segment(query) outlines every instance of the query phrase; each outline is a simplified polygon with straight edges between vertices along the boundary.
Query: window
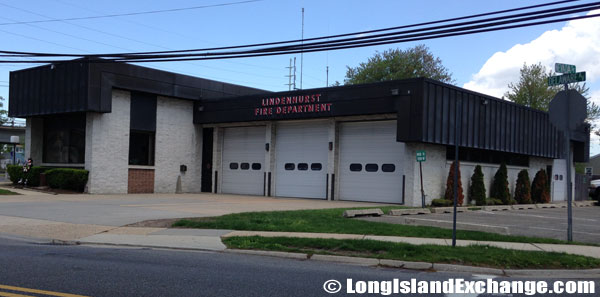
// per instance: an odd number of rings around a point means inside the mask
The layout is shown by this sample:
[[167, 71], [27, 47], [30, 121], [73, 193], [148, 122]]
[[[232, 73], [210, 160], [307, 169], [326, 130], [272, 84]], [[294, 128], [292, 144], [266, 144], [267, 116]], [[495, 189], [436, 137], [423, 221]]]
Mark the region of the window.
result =
[[261, 168], [261, 164], [259, 163], [252, 163], [252, 170], [260, 170]]
[[311, 166], [311, 170], [315, 171], [319, 171], [322, 170], [322, 164], [320, 163], [312, 163]]
[[366, 164], [365, 169], [368, 172], [377, 172], [378, 170], [378, 165], [376, 164], [372, 164], [372, 163], [370, 164]]
[[138, 92], [131, 92], [130, 119], [129, 159], [129, 165], [143, 165], [154, 166], [155, 146], [156, 118], [156, 105], [157, 107], [156, 95]]
[[385, 172], [395, 172], [395, 165], [393, 164], [383, 164], [381, 168], [382, 171]]
[[233, 170], [237, 170], [238, 168], [238, 163], [230, 163], [229, 166], [230, 169]]
[[46, 117], [43, 120], [44, 125], [43, 129], [42, 160], [33, 160], [34, 162], [55, 163], [85, 163], [85, 142], [86, 116], [83, 114], [65, 115]]
[[352, 163], [354, 164], [350, 164], [350, 171], [354, 172], [358, 172], [362, 171], [362, 165], [358, 163]]
[[129, 157], [129, 165], [147, 165], [151, 166], [154, 165], [154, 132], [140, 131], [130, 130]]
[[[479, 149], [460, 147], [459, 150], [459, 160], [469, 162], [479, 163], [500, 164], [504, 162], [508, 165], [528, 167], [529, 165], [529, 157], [525, 155], [513, 153], [495, 151]], [[447, 146], [446, 155], [447, 160], [453, 161], [455, 157], [455, 150], [454, 146]]]
[[248, 170], [250, 168], [250, 164], [248, 163], [241, 163], [240, 165], [240, 169], [243, 170]]
[[295, 168], [295, 164], [293, 163], [286, 163], [284, 166], [285, 170], [294, 170]]
[[309, 167], [307, 163], [299, 163], [298, 166], [298, 170], [304, 171], [308, 170], [308, 166]]

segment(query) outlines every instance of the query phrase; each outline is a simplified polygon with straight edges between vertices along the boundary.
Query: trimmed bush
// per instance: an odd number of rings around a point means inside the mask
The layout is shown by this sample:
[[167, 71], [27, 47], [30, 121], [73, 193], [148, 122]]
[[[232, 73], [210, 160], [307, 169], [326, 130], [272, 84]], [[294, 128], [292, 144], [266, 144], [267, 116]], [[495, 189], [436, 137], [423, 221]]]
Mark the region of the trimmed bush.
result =
[[433, 199], [431, 203], [431, 206], [438, 207], [445, 207], [452, 206], [454, 201], [441, 198], [442, 199]]
[[505, 205], [511, 204], [511, 200], [509, 188], [508, 183], [508, 177], [506, 164], [503, 162], [500, 166], [494, 177], [491, 189], [491, 198], [497, 199], [501, 201]]
[[502, 205], [504, 204], [503, 201], [502, 201], [498, 199], [492, 198], [488, 198], [486, 201], [487, 205]]
[[34, 166], [30, 169], [27, 186], [36, 187], [40, 185], [40, 174], [52, 169], [47, 167]]
[[[28, 181], [27, 186], [35, 187], [39, 186], [40, 182], [40, 175], [51, 168], [38, 166], [33, 166], [28, 173]], [[16, 185], [20, 179], [24, 177], [23, 166], [21, 165], [8, 165], [7, 168], [8, 174], [9, 172], [10, 180]]]
[[534, 178], [532, 186], [531, 185], [532, 201], [535, 203], [550, 203], [550, 196], [547, 175], [545, 169], [540, 169], [536, 174]]
[[475, 202], [476, 205], [480, 206], [486, 204], [486, 191], [484, 181], [484, 176], [480, 165], [477, 165], [474, 170], [474, 172], [471, 178], [471, 186], [469, 192], [469, 202]]
[[17, 184], [20, 179], [21, 179], [23, 175], [22, 166], [16, 165], [7, 165], [7, 171], [9, 175], [9, 178], [13, 184]]
[[83, 192], [84, 188], [87, 183], [89, 171], [81, 169], [61, 168], [57, 168], [55, 169], [51, 169], [45, 172], [48, 185], [52, 188], [71, 190], [81, 192]]
[[[453, 206], [454, 196], [454, 174], [456, 165], [454, 161], [451, 165], [447, 181], [445, 194], [444, 199], [449, 200]], [[457, 191], [457, 206], [461, 206], [463, 204], [464, 198], [463, 190], [462, 186], [460, 168], [460, 162], [458, 162], [458, 177], [457, 182], [458, 180]]]
[[528, 204], [532, 203], [531, 195], [531, 191], [530, 180], [527, 170], [524, 169], [519, 172], [518, 177], [516, 184], [515, 191], [515, 199], [517, 203], [522, 204]]

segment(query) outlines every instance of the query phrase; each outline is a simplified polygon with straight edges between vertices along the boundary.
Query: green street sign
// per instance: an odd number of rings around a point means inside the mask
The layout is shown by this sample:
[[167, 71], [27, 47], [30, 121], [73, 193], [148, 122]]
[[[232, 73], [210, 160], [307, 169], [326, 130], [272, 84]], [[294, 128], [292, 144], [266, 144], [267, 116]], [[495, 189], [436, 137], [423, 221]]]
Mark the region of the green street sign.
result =
[[576, 66], [574, 65], [567, 64], [555, 63], [555, 71], [558, 73], [568, 74], [577, 72], [576, 71]]
[[551, 86], [564, 84], [577, 82], [581, 82], [586, 80], [586, 72], [578, 72], [576, 73], [571, 73], [565, 74], [558, 76], [550, 76], [548, 79], [548, 85]]
[[426, 152], [423, 150], [421, 150], [416, 152], [416, 161], [419, 162], [425, 162], [426, 160]]

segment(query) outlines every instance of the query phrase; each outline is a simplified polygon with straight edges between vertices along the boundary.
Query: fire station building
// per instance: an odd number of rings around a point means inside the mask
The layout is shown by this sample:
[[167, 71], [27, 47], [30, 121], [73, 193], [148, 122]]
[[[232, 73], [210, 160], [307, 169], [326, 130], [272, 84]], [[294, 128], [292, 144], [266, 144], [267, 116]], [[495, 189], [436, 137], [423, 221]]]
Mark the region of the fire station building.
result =
[[[561, 136], [549, 121], [547, 113], [436, 81], [422, 78], [368, 84], [272, 93], [262, 90], [126, 64], [117, 64], [91, 60], [76, 60], [10, 72], [9, 116], [27, 118], [26, 155], [42, 166], [85, 168], [90, 172], [87, 188], [88, 193], [153, 193], [205, 192], [318, 199], [364, 201], [402, 204], [413, 206], [421, 206], [419, 163], [415, 160], [417, 151], [425, 151], [427, 160], [421, 164], [427, 202], [443, 196], [448, 171], [458, 142], [463, 188], [467, 189], [475, 165], [482, 165], [488, 191], [494, 174], [502, 161], [508, 165], [510, 187], [513, 192], [518, 171], [528, 168], [531, 178], [540, 168], [549, 171], [552, 178], [551, 192], [555, 200], [563, 200], [566, 181], [566, 165], [562, 157]], [[589, 154], [589, 132], [582, 126], [573, 147], [575, 161], [585, 161]]]

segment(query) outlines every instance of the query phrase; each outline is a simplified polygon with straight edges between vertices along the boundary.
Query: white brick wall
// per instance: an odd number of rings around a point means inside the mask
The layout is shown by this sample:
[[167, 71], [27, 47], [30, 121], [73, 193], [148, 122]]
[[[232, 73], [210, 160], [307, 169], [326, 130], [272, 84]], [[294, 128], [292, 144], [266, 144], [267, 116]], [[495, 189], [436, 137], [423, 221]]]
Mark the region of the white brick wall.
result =
[[[155, 187], [154, 189], [156, 193], [176, 193], [177, 181], [180, 176], [181, 179], [181, 192], [200, 192], [201, 186], [202, 129], [193, 125], [193, 102], [184, 100], [158, 96], [157, 101], [156, 138], [155, 153]], [[187, 172], [180, 172], [180, 165], [187, 165]]]
[[426, 161], [422, 163], [423, 175], [423, 186], [426, 197], [426, 205], [430, 204], [432, 200], [443, 197], [447, 175], [446, 164], [446, 146], [406, 143], [405, 171], [406, 179], [405, 205], [410, 206], [421, 206], [421, 197], [420, 176], [419, 165], [416, 161], [416, 151], [421, 150], [426, 150]]
[[86, 118], [86, 136], [85, 159], [85, 168], [90, 171], [87, 189], [88, 193], [127, 193], [128, 177], [129, 130], [130, 118], [130, 93], [125, 91], [117, 90], [113, 90], [112, 95], [112, 112], [108, 113], [87, 113]]
[[[530, 157], [529, 163], [529, 167], [513, 166], [507, 166], [509, 189], [512, 197], [514, 197], [514, 192], [519, 172], [524, 169], [528, 169], [529, 177], [531, 182], [540, 168], [545, 170], [547, 165], [552, 165], [552, 159]], [[465, 193], [465, 204], [468, 200], [468, 190], [475, 167], [478, 163], [462, 162], [461, 165], [461, 176]], [[501, 165], [487, 164], [480, 164], [484, 175], [484, 183], [486, 187], [487, 196], [489, 197], [494, 176]], [[452, 163], [448, 161], [446, 167], [446, 174], [447, 174]]]
[[[416, 150], [425, 150], [427, 159], [423, 164], [423, 181], [426, 198], [426, 204], [430, 204], [433, 199], [443, 198], [445, 192], [446, 182], [451, 165], [451, 161], [446, 160], [446, 146], [423, 144], [406, 144], [406, 164], [405, 169], [407, 190], [405, 204], [408, 206], [421, 206], [419, 165], [416, 161]], [[468, 203], [468, 191], [470, 184], [470, 180], [475, 168], [478, 163], [462, 162], [460, 167], [463, 192], [465, 196], [464, 204]], [[494, 176], [500, 165], [488, 164], [479, 164], [482, 168], [487, 194], [489, 197], [492, 181]], [[546, 169], [546, 165], [552, 165], [553, 160], [544, 158], [530, 157], [529, 174], [532, 182], [535, 174], [540, 169]], [[519, 171], [527, 167], [507, 166], [509, 186], [512, 195], [514, 195], [514, 188]]]

